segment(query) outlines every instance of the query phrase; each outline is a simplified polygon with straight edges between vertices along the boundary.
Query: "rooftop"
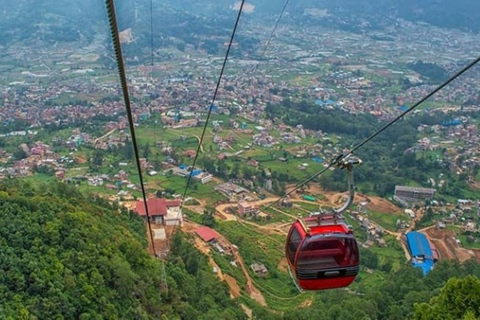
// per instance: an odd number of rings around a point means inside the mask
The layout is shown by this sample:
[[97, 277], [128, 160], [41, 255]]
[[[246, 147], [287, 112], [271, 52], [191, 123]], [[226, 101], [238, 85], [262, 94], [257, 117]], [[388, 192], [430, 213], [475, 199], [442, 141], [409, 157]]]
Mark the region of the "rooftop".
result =
[[433, 257], [429, 242], [425, 235], [419, 232], [413, 231], [406, 234], [407, 240], [411, 253], [413, 257], [422, 257], [426, 260], [433, 260]]
[[195, 233], [199, 236], [206, 242], [216, 239], [219, 237], [218, 233], [214, 230], [208, 227], [204, 226], [200, 227], [195, 230]]
[[[167, 214], [167, 209], [171, 207], [176, 207], [180, 206], [180, 200], [169, 200], [162, 198], [151, 198], [147, 200], [148, 210], [150, 216], [159, 216]], [[140, 200], [136, 203], [135, 213], [136, 212], [141, 216], [146, 216], [144, 201]]]

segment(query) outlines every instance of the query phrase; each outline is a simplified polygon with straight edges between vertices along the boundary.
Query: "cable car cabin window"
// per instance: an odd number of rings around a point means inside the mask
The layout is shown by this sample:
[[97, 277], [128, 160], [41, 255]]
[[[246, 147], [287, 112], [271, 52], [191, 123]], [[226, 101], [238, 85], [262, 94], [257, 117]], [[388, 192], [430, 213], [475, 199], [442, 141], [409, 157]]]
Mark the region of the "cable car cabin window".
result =
[[296, 228], [293, 228], [293, 229], [289, 238], [289, 241], [287, 246], [288, 258], [291, 264], [295, 263], [294, 262], [296, 252], [302, 240], [301, 236], [300, 235]]
[[325, 237], [321, 235], [316, 235], [306, 239], [299, 253], [296, 264], [297, 268], [302, 269], [325, 269], [358, 265], [359, 259], [358, 248], [355, 239], [351, 236], [335, 236]]

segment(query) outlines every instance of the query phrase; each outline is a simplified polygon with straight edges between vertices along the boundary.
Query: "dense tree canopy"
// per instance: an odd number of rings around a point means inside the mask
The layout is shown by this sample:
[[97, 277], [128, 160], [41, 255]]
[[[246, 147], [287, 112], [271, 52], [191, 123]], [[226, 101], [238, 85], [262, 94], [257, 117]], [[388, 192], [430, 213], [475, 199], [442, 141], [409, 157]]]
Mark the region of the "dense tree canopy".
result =
[[[58, 183], [39, 188], [12, 180], [5, 180], [0, 185], [0, 318], [16, 317], [34, 319], [74, 318], [83, 319], [123, 318], [134, 319], [159, 319], [165, 316], [170, 319], [243, 319], [247, 317], [240, 307], [239, 300], [231, 300], [226, 282], [219, 282], [208, 263], [207, 257], [195, 249], [186, 235], [178, 231], [171, 240], [171, 252], [165, 264], [167, 275], [168, 292], [163, 289], [161, 278], [161, 262], [150, 257], [146, 251], [145, 226], [138, 216], [101, 198], [79, 194], [75, 188]], [[279, 314], [250, 302], [254, 317], [261, 319], [402, 319], [410, 318], [435, 319], [437, 315], [449, 315], [444, 319], [473, 319], [479, 316], [480, 266], [475, 259], [462, 264], [456, 261], [442, 261], [425, 277], [416, 269], [407, 264], [394, 272], [378, 259], [377, 253], [362, 249], [362, 266], [386, 272], [376, 283], [364, 283], [360, 278], [352, 290], [331, 290], [317, 293], [311, 306], [289, 310]]]
[[415, 319], [421, 320], [438, 319], [478, 319], [480, 316], [480, 279], [471, 275], [461, 279], [455, 278], [450, 279], [446, 285], [442, 289], [439, 295], [432, 298], [429, 303], [415, 304]]
[[179, 235], [172, 241], [173, 252], [167, 263], [169, 292], [161, 290], [161, 262], [150, 257], [146, 249], [145, 230], [144, 223], [138, 216], [101, 198], [80, 195], [75, 188], [60, 183], [36, 188], [28, 184], [4, 180], [0, 186], [0, 318], [17, 317], [27, 319], [160, 319], [164, 314], [169, 318], [198, 319], [226, 318], [240, 319], [246, 316], [229, 298], [228, 289], [218, 281], [208, 265], [205, 257]]

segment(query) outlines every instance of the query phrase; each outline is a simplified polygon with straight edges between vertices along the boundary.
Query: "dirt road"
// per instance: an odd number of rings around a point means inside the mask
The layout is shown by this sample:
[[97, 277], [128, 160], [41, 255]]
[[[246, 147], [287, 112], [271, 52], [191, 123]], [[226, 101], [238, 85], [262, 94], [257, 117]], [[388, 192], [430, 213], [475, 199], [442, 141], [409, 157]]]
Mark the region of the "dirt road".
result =
[[115, 129], [113, 129], [111, 130], [102, 136], [98, 138], [97, 137], [94, 141], [94, 143], [96, 143], [102, 140], [112, 134], [117, 130]]
[[241, 258], [239, 254], [235, 251], [234, 254], [235, 259], [240, 265], [245, 276], [247, 280], [247, 286], [246, 290], [250, 297], [256, 301], [261, 305], [263, 306], [267, 306], [265, 299], [261, 293], [253, 284], [253, 282], [246, 268], [242, 258]]

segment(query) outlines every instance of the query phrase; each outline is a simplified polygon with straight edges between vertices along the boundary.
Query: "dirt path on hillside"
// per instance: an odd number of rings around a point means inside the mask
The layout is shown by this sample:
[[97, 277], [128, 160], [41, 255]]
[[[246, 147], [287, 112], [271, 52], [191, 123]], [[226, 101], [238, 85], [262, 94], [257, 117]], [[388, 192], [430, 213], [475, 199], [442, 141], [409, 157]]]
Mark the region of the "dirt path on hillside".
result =
[[237, 298], [241, 296], [241, 288], [239, 287], [237, 282], [236, 279], [231, 276], [225, 273], [224, 278], [228, 285], [230, 289], [230, 293], [232, 297], [233, 298]]
[[478, 261], [480, 262], [480, 249], [472, 249], [472, 250], [474, 253]]
[[263, 306], [267, 306], [265, 299], [261, 293], [253, 284], [253, 282], [246, 268], [242, 258], [240, 256], [236, 251], [234, 251], [234, 255], [235, 259], [240, 265], [244, 274], [247, 279], [247, 287], [246, 289], [251, 298], [258, 302], [259, 304]]
[[193, 135], [197, 140], [200, 146], [200, 150], [203, 154], [204, 151], [203, 146], [201, 143], [200, 145], [201, 139], [198, 135]]
[[[195, 236], [194, 244], [198, 249], [209, 257], [209, 262], [212, 266], [217, 268], [217, 275], [222, 281], [225, 280], [229, 286], [231, 296], [235, 297], [240, 295], [241, 290], [234, 278], [228, 275], [224, 274], [217, 264], [213, 260], [210, 255], [210, 246], [202, 241], [202, 240]], [[250, 295], [249, 296], [263, 306], [267, 306], [265, 299], [259, 290], [255, 287], [246, 267], [242, 258], [235, 249], [232, 253], [234, 259], [240, 266], [247, 280], [246, 292]], [[184, 225], [183, 230], [189, 233], [193, 233], [196, 228], [201, 226], [191, 222], [186, 222]], [[219, 243], [228, 244], [231, 248], [233, 246], [223, 235], [219, 234]]]
[[283, 257], [278, 264], [277, 267], [280, 271], [287, 273], [288, 271], [288, 263], [286, 257]]
[[237, 220], [236, 216], [232, 214], [227, 212], [227, 210], [228, 208], [236, 206], [236, 204], [232, 203], [224, 203], [226, 204], [221, 204], [216, 207], [216, 214], [219, 215], [222, 220], [231, 221], [237, 221]]
[[96, 143], [102, 140], [112, 134], [117, 130], [115, 129], [113, 129], [111, 130], [102, 136], [98, 138], [97, 137], [94, 141], [94, 143]]
[[[265, 231], [269, 234], [276, 234], [284, 236], [288, 235], [287, 234], [287, 232], [279, 228], [275, 225], [260, 225], [253, 222], [249, 221], [239, 218], [237, 218], [237, 222], [239, 222], [243, 224], [244, 225], [248, 225], [256, 229]], [[247, 227], [247, 228], [252, 229], [252, 228]]]

